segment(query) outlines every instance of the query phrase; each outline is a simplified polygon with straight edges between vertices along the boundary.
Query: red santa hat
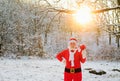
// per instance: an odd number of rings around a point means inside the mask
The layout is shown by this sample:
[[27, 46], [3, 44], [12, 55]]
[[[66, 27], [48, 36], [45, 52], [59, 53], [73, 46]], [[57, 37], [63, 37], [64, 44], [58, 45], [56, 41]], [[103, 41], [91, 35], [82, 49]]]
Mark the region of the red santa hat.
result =
[[72, 36], [69, 40], [69, 42], [77, 42], [77, 39], [73, 37]]

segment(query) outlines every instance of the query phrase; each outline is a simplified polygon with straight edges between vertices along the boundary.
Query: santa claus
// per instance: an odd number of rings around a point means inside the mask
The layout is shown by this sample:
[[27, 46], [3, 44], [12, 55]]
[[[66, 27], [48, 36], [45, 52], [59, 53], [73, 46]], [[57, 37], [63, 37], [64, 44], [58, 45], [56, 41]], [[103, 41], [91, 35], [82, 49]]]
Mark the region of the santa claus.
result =
[[77, 43], [77, 39], [72, 37], [72, 39], [71, 37], [68, 44], [68, 48], [57, 54], [56, 57], [60, 62], [64, 62], [65, 64], [64, 80], [65, 81], [82, 81], [82, 76], [81, 63], [84, 63], [86, 60], [86, 47], [87, 46], [83, 45], [78, 46]]

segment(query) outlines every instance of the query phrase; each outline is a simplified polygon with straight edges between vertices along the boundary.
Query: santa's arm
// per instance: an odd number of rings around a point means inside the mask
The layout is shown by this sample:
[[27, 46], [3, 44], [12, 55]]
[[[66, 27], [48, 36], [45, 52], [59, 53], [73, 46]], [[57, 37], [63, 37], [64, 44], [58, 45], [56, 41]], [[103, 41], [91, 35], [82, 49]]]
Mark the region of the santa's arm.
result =
[[63, 61], [63, 57], [64, 51], [61, 52], [56, 55], [56, 57], [61, 63]]
[[86, 59], [86, 52], [87, 54], [86, 50], [86, 46], [85, 45], [81, 45], [80, 47], [81, 51], [81, 55], [80, 58], [82, 63], [85, 63]]

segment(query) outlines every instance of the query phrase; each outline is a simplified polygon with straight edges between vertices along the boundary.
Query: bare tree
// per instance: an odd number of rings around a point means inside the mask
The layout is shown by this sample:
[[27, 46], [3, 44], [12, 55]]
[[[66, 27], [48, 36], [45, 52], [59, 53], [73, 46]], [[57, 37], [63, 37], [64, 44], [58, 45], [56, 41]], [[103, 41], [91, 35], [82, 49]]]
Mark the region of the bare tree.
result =
[[[118, 13], [120, 8], [119, 4], [119, 0], [117, 0], [117, 2], [113, 0], [109, 1], [109, 0], [104, 1], [100, 0], [89, 1], [87, 0], [71, 0], [76, 4], [71, 5], [72, 2], [68, 1], [70, 0], [61, 1], [63, 0], [56, 0], [52, 1], [46, 0], [38, 0], [34, 1], [26, 0], [0, 0], [0, 51], [4, 54], [8, 54], [13, 53], [17, 55], [36, 55], [42, 57], [44, 57], [45, 53], [55, 53], [66, 46], [66, 40], [75, 32], [79, 32], [78, 33], [82, 31], [82, 25], [79, 24], [74, 21], [72, 17], [72, 14], [76, 13], [76, 9], [78, 9], [84, 4], [94, 8], [94, 10], [90, 12], [95, 15], [94, 16], [94, 23], [96, 35], [96, 40], [95, 38], [97, 45], [101, 44], [99, 39], [104, 29], [104, 31], [109, 33], [110, 39], [109, 41], [111, 45], [112, 37], [110, 36], [114, 35], [116, 36], [118, 45], [119, 45], [119, 38], [120, 26], [119, 28], [120, 18], [119, 20], [120, 13]], [[62, 5], [64, 2], [66, 6]], [[62, 45], [60, 44], [65, 43]]]

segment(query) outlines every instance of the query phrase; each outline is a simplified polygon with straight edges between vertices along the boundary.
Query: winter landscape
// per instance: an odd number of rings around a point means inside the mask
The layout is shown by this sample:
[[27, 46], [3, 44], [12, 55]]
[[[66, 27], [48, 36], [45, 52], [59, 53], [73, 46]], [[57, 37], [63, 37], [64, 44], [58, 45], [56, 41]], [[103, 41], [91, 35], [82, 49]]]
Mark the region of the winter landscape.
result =
[[[1, 58], [0, 61], [0, 81], [63, 81], [64, 64], [59, 62], [55, 59], [46, 59], [48, 60], [44, 59], [34, 58], [30, 59], [25, 57], [21, 59], [5, 59]], [[114, 69], [119, 69], [120, 67], [120, 63], [118, 62], [102, 61], [87, 61], [86, 63], [82, 65], [83, 75], [83, 81], [120, 81], [120, 71], [111, 71]], [[106, 71], [106, 74], [102, 75], [100, 75], [90, 74], [88, 70], [84, 70], [87, 68], [91, 68], [97, 70], [102, 70]]]
[[82, 65], [83, 81], [120, 81], [120, 0], [0, 0], [0, 81], [64, 81], [64, 73], [65, 65], [63, 62], [59, 62], [56, 55], [63, 50], [69, 47], [69, 42], [71, 37], [77, 38], [77, 42], [76, 46], [80, 47], [83, 43], [86, 47], [86, 53], [85, 57], [88, 60]]

